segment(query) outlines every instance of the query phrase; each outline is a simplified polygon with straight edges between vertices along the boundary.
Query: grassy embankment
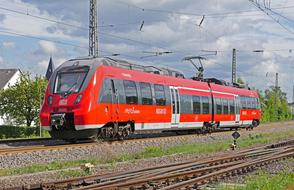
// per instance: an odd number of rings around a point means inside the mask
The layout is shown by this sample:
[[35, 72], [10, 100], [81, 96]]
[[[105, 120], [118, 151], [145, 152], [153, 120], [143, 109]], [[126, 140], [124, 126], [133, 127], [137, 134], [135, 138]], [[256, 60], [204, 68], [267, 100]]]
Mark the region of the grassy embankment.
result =
[[[147, 147], [140, 152], [132, 154], [114, 155], [110, 156], [106, 158], [88, 158], [76, 160], [62, 161], [55, 161], [50, 163], [44, 164], [34, 164], [27, 166], [15, 168], [7, 169], [0, 169], [0, 176], [7, 176], [47, 171], [61, 170], [64, 169], [78, 167], [82, 164], [91, 163], [95, 165], [104, 164], [114, 164], [118, 162], [127, 161], [132, 161], [140, 159], [147, 158], [159, 157], [176, 154], [205, 154], [219, 152], [224, 151], [229, 149], [229, 145], [233, 142], [227, 140], [225, 141], [218, 141], [207, 143], [188, 143], [180, 144], [176, 146], [166, 148], [164, 147]], [[253, 145], [270, 143], [275, 141], [284, 140], [285, 138], [289, 138], [294, 137], [294, 128], [286, 131], [273, 133], [263, 134], [258, 134], [251, 136], [245, 136], [241, 137], [238, 141], [238, 146], [241, 148], [249, 147]], [[59, 171], [59, 175], [62, 177], [72, 177], [76, 176], [87, 175], [88, 173], [78, 169], [79, 170], [67, 171]]]
[[238, 185], [234, 186], [230, 185], [221, 185], [216, 189], [223, 190], [289, 190], [293, 190], [294, 188], [294, 173], [290, 170], [286, 170], [284, 171], [277, 173], [279, 174], [272, 175], [268, 173], [261, 171], [254, 175], [249, 176], [246, 180], [246, 184], [243, 186]]

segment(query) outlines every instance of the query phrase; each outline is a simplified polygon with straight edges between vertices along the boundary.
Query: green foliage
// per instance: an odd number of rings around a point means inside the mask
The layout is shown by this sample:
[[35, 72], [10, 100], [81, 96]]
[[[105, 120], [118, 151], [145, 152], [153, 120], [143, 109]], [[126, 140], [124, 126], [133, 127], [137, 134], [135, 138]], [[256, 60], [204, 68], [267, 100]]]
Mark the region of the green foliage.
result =
[[24, 127], [6, 126], [0, 126], [0, 139], [15, 138], [21, 138], [35, 136], [36, 134], [36, 129], [38, 128], [28, 127]]
[[82, 170], [61, 170], [63, 171], [59, 171], [57, 174], [61, 179], [70, 178], [78, 177], [87, 176], [93, 173], [90, 171], [91, 172], [86, 172]]
[[282, 92], [280, 88], [271, 87], [271, 88], [266, 90], [264, 93], [260, 93], [260, 100], [262, 112], [262, 122], [268, 122], [281, 121], [290, 120], [292, 116], [291, 111], [288, 105], [286, 95], [284, 92]]
[[[0, 126], [0, 139], [4, 139], [21, 138], [28, 138], [35, 137], [39, 136], [39, 132], [40, 128], [38, 127], [30, 127], [12, 126]], [[50, 136], [48, 132], [46, 131], [42, 131], [42, 137], [48, 137]]]
[[245, 186], [234, 186], [232, 187], [224, 186], [217, 189], [224, 190], [258, 190], [281, 190], [294, 185], [294, 173], [290, 171], [283, 171], [273, 176], [268, 173], [267, 173], [260, 171], [257, 175], [253, 175], [248, 178]]
[[237, 83], [243, 85], [245, 85], [245, 81], [241, 78], [240, 77], [237, 79]]
[[0, 115], [8, 120], [13, 124], [29, 126], [34, 122], [37, 126], [39, 122], [38, 119], [38, 115], [42, 101], [44, 97], [45, 91], [47, 85], [47, 81], [43, 77], [37, 76], [33, 79], [31, 79], [29, 73], [22, 73], [18, 82], [14, 85], [5, 90], [0, 91]]

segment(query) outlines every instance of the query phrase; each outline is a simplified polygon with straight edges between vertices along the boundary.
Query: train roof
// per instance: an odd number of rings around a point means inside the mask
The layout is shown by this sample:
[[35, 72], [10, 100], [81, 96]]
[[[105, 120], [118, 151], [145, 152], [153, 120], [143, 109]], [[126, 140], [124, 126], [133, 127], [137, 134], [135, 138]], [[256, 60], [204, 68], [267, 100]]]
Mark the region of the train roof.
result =
[[[256, 91], [244, 88], [236, 88], [235, 86], [231, 86], [227, 83], [223, 81], [218, 82], [217, 79], [209, 79], [205, 81], [197, 81], [190, 79], [185, 79], [184, 74], [179, 71], [167, 68], [161, 68], [153, 66], [148, 66], [137, 64], [130, 63], [130, 62], [118, 59], [113, 59], [108, 57], [100, 58], [86, 57], [78, 58], [69, 60], [60, 65], [56, 70], [57, 72], [61, 69], [65, 67], [70, 67], [79, 65], [80, 66], [90, 66], [90, 72], [94, 72], [98, 67], [102, 65], [107, 66], [118, 68], [126, 69], [132, 71], [139, 71], [151, 74], [156, 74], [163, 77], [173, 77], [168, 81], [172, 84], [181, 86], [184, 83], [191, 87], [195, 85], [199, 86], [200, 85], [203, 89], [207, 88], [207, 83], [210, 83], [211, 87], [215, 90], [236, 94], [247, 96], [258, 96]], [[57, 75], [55, 71], [53, 75]], [[50, 79], [55, 78], [54, 76]]]
[[73, 64], [86, 65], [92, 65], [93, 67], [97, 67], [101, 65], [103, 65], [115, 67], [122, 68], [139, 71], [167, 76], [170, 76], [178, 78], [185, 78], [183, 73], [180, 71], [173, 69], [148, 65], [135, 64], [124, 60], [110, 58], [108, 57], [99, 58], [87, 57], [84, 57], [80, 58], [72, 59], [61, 65], [64, 66], [72, 66]]

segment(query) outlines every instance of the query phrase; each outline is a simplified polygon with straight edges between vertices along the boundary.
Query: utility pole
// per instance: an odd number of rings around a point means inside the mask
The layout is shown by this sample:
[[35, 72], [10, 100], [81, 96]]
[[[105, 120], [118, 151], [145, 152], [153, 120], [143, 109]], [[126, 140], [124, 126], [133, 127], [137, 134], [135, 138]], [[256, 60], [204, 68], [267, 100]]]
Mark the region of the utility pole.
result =
[[276, 91], [278, 88], [278, 73], [276, 73], [276, 78], [275, 85]]
[[234, 47], [232, 54], [232, 82], [231, 80], [232, 84], [237, 83], [236, 74], [236, 50]]
[[292, 102], [291, 107], [292, 105], [292, 120], [294, 120], [294, 86], [293, 84], [293, 89]]
[[277, 98], [278, 94], [278, 73], [276, 73], [275, 88], [275, 109], [274, 110], [277, 117], [277, 100], [278, 96]]
[[90, 5], [89, 22], [89, 56], [98, 57], [98, 35], [97, 28], [98, 24], [97, 13], [97, 0], [90, 0]]

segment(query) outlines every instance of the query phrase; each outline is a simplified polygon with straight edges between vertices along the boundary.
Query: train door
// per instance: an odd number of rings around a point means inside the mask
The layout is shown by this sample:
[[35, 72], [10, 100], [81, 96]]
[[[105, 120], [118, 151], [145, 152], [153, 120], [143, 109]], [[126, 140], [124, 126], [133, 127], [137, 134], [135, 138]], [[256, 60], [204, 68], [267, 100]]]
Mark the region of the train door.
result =
[[118, 103], [119, 103], [118, 99], [118, 95], [117, 88], [115, 86], [114, 80], [112, 79], [110, 80], [111, 86], [111, 92], [112, 102], [110, 110], [112, 121], [116, 122], [118, 119]]
[[171, 101], [172, 110], [171, 123], [172, 127], [177, 127], [179, 126], [180, 118], [180, 107], [179, 92], [177, 88], [175, 87], [170, 87]]
[[240, 124], [240, 100], [238, 96], [235, 96], [235, 109], [236, 107], [235, 112], [235, 117], [236, 115], [235, 119], [235, 123], [237, 124]]

